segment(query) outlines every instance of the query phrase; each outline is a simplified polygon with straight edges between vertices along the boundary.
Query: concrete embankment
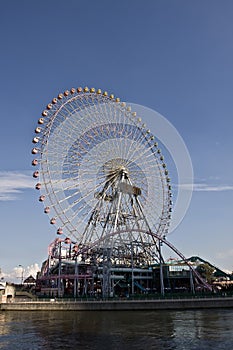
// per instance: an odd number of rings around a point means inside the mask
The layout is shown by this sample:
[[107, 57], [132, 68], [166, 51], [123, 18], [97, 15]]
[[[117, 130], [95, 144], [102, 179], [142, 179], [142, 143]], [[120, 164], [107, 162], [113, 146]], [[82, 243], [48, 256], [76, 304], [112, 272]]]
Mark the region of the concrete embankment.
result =
[[110, 311], [117, 310], [115, 311], [132, 310], [171, 310], [199, 309], [222, 308], [233, 308], [233, 297], [227, 297], [223, 298], [204, 298], [182, 299], [175, 299], [143, 300], [133, 300], [89, 301], [30, 301], [18, 302], [4, 303], [0, 304], [0, 311], [38, 311], [42, 310], [70, 311], [78, 311], [82, 310], [89, 311]]

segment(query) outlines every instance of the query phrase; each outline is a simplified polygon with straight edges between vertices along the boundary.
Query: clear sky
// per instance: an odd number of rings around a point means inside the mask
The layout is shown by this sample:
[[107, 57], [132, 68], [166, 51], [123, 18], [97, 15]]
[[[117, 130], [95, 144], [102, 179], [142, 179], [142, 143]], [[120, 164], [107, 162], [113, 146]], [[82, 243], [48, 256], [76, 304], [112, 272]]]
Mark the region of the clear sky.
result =
[[[183, 138], [191, 156], [194, 172], [194, 191], [190, 207], [183, 221], [168, 239], [186, 256], [198, 255], [223, 269], [233, 271], [233, 163], [232, 159], [233, 143], [233, 20], [233, 2], [229, 0], [129, 0], [125, 1], [101, 0], [65, 0], [36, 1], [26, 0], [10, 0], [0, 2], [0, 41], [1, 45], [0, 64], [1, 121], [0, 138], [0, 212], [1, 221], [0, 266], [4, 274], [9, 274], [19, 265], [33, 270], [34, 264], [40, 265], [47, 256], [47, 246], [56, 236], [38, 200], [38, 193], [34, 189], [31, 149], [35, 126], [43, 108], [59, 93], [72, 87], [85, 86], [101, 88], [115, 94], [123, 100], [146, 106], [160, 113], [171, 122]], [[148, 123], [156, 130], [152, 119]]]

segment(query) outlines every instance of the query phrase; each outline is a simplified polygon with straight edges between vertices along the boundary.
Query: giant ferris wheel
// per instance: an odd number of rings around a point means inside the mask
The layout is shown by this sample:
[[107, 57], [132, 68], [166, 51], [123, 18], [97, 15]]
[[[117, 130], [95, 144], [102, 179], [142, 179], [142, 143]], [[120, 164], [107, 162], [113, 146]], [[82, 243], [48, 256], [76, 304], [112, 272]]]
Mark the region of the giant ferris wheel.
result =
[[86, 88], [81, 88], [68, 90], [54, 98], [47, 106], [38, 122], [33, 140], [35, 146], [31, 152], [37, 157], [31, 162], [35, 166], [40, 168], [32, 175], [40, 180], [36, 185], [36, 189], [40, 190], [39, 200], [44, 203], [44, 212], [50, 217], [50, 223], [57, 227], [57, 233], [65, 235], [80, 246], [90, 246], [95, 242], [95, 247], [111, 249], [111, 255], [118, 254], [120, 249], [127, 256], [127, 249], [134, 243], [138, 253], [142, 253], [148, 261], [158, 258], [158, 240], [144, 232], [155, 232], [160, 238], [167, 234], [172, 209], [170, 180], [164, 158], [154, 137], [138, 115], [131, 110], [130, 106], [104, 91]]
[[[184, 257], [166, 238], [171, 218], [172, 207], [170, 179], [164, 157], [154, 136], [136, 113], [124, 102], [105, 91], [78, 87], [61, 93], [49, 103], [39, 119], [35, 130], [32, 165], [36, 168], [32, 176], [38, 180], [35, 187], [39, 192], [39, 201], [44, 204], [44, 211], [48, 216], [51, 224], [55, 226], [58, 237], [49, 247], [50, 256], [43, 268], [42, 279], [50, 278], [50, 283], [57, 279], [57, 286], [60, 294], [66, 280], [73, 284], [74, 296], [81, 290], [87, 294], [92, 279], [92, 293], [95, 285], [101, 280], [103, 296], [109, 296], [119, 282], [129, 280], [132, 286], [132, 295], [134, 292], [135, 278], [151, 284], [151, 266], [160, 266], [160, 290], [164, 294], [163, 271], [164, 260], [161, 251], [163, 242], [187, 263], [195, 276], [205, 287], [210, 289]], [[62, 258], [68, 262], [75, 261], [73, 273], [63, 273]], [[48, 276], [54, 268], [49, 272], [50, 257], [59, 262], [58, 274]], [[61, 242], [69, 245], [65, 255], [61, 249]], [[133, 275], [136, 267], [137, 276]], [[137, 281], [137, 289], [141, 287]]]

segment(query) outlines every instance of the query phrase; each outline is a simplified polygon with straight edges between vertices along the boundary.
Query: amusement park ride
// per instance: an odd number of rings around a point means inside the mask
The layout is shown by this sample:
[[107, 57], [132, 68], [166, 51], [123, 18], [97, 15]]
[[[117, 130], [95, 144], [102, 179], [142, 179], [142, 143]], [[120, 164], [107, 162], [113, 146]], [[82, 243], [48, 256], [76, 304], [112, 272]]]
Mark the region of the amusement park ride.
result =
[[44, 212], [50, 217], [50, 223], [56, 227], [58, 237], [50, 244], [48, 258], [44, 263], [37, 280], [37, 288], [44, 294], [61, 297], [66, 295], [75, 296], [97, 296], [108, 297], [117, 295], [136, 294], [157, 290], [163, 295], [169, 283], [162, 253], [162, 244], [168, 245], [188, 266], [189, 289], [194, 292], [196, 287], [201, 285], [205, 288], [210, 289], [209, 285], [200, 277], [192, 266], [176, 248], [166, 240], [172, 211], [172, 195], [169, 175], [162, 153], [155, 138], [134, 111], [123, 102], [106, 92], [86, 87], [68, 90], [60, 94], [49, 103], [39, 119], [35, 132], [32, 164], [36, 169], [33, 174], [37, 181], [35, 188], [40, 191], [39, 201], [44, 203]]

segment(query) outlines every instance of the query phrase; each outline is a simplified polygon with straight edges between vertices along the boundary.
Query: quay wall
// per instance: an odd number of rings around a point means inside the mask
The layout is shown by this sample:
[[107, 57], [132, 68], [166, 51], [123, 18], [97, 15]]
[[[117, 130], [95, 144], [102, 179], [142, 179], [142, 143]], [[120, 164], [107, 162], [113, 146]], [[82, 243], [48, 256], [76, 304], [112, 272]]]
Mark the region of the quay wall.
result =
[[115, 311], [134, 310], [177, 310], [194, 309], [227, 308], [233, 308], [233, 297], [221, 298], [174, 299], [142, 300], [132, 300], [90, 301], [51, 301], [26, 301], [6, 303], [0, 304], [0, 310], [3, 311], [50, 311], [79, 311], [83, 310], [88, 311], [110, 311], [117, 310]]

